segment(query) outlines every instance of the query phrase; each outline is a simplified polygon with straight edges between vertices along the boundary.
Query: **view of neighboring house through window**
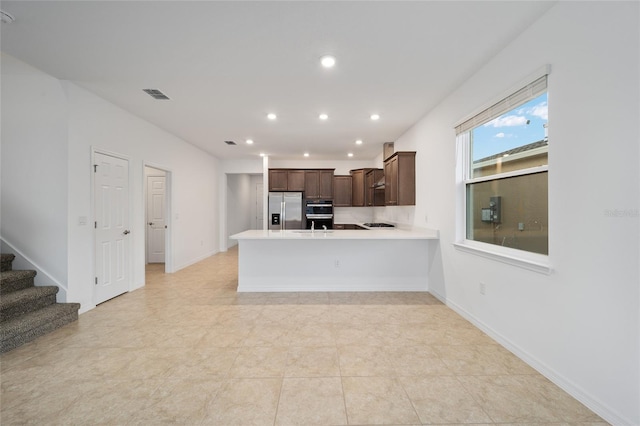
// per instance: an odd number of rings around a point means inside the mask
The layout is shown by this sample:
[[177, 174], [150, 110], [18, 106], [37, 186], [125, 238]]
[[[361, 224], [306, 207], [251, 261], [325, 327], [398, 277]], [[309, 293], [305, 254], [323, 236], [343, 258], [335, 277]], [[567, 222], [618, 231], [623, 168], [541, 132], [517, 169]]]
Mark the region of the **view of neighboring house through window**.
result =
[[548, 145], [547, 124], [548, 120], [547, 97], [547, 78], [544, 76], [460, 125], [456, 129], [459, 146], [464, 150], [464, 182], [466, 193], [466, 239], [541, 254], [548, 255]]

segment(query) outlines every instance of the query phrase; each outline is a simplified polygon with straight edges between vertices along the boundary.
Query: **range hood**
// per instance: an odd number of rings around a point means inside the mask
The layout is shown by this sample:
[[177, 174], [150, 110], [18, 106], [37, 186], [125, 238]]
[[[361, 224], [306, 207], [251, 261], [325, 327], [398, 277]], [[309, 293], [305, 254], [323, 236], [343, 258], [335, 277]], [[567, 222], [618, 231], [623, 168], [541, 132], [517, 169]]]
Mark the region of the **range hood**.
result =
[[[383, 144], [383, 161], [384, 161], [388, 158], [394, 154], [394, 142], [387, 142]], [[372, 188], [375, 189], [384, 189], [385, 187], [385, 178], [384, 173], [383, 175], [377, 182], [373, 183]]]
[[385, 178], [383, 175], [383, 177], [373, 184], [372, 187], [375, 189], [384, 189], [385, 187]]

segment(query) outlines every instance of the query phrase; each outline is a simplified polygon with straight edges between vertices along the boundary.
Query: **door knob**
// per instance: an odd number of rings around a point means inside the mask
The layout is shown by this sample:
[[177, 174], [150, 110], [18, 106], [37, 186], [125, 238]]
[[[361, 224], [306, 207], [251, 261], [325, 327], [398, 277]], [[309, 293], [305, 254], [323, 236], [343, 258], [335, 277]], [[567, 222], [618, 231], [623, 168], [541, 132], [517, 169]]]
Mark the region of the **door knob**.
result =
[[125, 235], [129, 234], [130, 232], [130, 230], [124, 230], [123, 233]]
[[149, 222], [148, 225], [152, 226], [153, 224], [153, 222]]

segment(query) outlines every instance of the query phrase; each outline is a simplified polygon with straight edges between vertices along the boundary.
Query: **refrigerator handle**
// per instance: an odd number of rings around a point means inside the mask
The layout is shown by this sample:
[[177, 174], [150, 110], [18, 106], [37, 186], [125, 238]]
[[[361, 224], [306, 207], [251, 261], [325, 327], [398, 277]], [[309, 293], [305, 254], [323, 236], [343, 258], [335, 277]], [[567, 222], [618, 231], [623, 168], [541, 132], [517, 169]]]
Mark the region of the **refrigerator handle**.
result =
[[284, 230], [286, 229], [286, 218], [285, 214], [286, 210], [286, 202], [282, 201], [281, 204], [281, 229]]

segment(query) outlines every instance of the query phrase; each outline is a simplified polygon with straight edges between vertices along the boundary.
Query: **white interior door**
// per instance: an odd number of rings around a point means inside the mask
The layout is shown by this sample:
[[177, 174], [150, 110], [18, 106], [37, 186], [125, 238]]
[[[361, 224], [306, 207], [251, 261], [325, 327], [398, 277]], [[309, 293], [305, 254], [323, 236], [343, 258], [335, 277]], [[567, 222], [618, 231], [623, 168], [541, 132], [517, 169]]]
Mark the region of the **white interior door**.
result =
[[147, 258], [148, 263], [165, 263], [165, 257], [166, 218], [166, 177], [162, 176], [147, 176], [147, 204], [146, 208], [147, 216]]
[[95, 152], [94, 161], [95, 241], [95, 259], [96, 273], [94, 299], [96, 304], [106, 301], [129, 290], [130, 279], [129, 264], [130, 241], [129, 218], [129, 165], [127, 160]]
[[255, 200], [256, 206], [255, 229], [259, 230], [263, 230], [263, 213], [264, 209], [263, 194], [263, 183], [257, 183], [256, 185]]

